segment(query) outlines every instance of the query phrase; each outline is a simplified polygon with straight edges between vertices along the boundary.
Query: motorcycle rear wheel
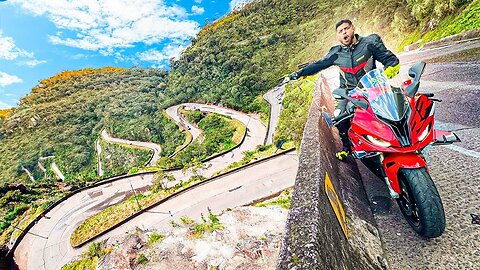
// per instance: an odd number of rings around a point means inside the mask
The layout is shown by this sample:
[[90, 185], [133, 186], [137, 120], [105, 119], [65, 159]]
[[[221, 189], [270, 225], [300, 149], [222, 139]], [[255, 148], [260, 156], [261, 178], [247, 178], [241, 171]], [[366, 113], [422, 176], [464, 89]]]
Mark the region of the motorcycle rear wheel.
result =
[[414, 169], [401, 169], [399, 176], [399, 182], [401, 190], [401, 194], [397, 200], [400, 209], [405, 218], [414, 231], [420, 235], [427, 238], [434, 238], [439, 236], [444, 232], [446, 223], [444, 210], [442, 202], [438, 192], [429, 174], [425, 168], [416, 168]]

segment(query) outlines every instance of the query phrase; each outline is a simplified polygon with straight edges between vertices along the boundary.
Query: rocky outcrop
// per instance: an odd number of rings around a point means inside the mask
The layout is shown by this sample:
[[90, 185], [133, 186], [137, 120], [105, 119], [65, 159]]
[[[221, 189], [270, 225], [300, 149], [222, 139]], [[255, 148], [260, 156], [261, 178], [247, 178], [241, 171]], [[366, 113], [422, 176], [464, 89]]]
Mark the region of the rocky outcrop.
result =
[[[153, 233], [141, 234], [131, 234], [125, 237], [124, 240], [118, 239], [107, 240], [104, 247], [115, 246], [114, 250], [99, 262], [97, 269], [193, 269], [246, 269], [253, 270], [274, 269], [278, 257], [287, 211], [277, 206], [261, 207], [248, 207], [237, 207], [218, 216], [219, 222], [223, 228], [219, 228], [211, 232], [205, 232], [201, 235], [195, 235], [195, 224], [185, 224], [179, 221], [170, 231], [165, 233], [163, 240], [153, 243], [145, 244], [145, 238]], [[140, 263], [139, 257], [143, 257], [144, 264]]]
[[107, 243], [107, 245], [113, 245], [117, 247], [109, 254], [101, 259], [97, 266], [96, 270], [106, 270], [115, 269], [120, 270], [127, 269], [131, 269], [135, 266], [137, 255], [138, 257], [138, 251], [142, 249], [145, 245], [145, 236], [141, 234], [131, 234], [127, 236], [127, 237], [120, 241], [114, 240], [114, 243]]

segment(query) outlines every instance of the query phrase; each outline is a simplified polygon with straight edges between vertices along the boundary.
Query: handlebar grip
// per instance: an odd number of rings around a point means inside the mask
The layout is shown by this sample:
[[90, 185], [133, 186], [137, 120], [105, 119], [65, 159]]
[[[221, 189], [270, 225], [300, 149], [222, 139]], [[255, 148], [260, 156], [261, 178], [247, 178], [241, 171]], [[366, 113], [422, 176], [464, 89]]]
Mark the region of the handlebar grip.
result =
[[335, 125], [347, 119], [352, 116], [353, 116], [353, 112], [352, 112], [348, 110], [347, 110], [343, 113], [342, 113], [333, 119], [332, 120], [332, 121], [334, 124]]

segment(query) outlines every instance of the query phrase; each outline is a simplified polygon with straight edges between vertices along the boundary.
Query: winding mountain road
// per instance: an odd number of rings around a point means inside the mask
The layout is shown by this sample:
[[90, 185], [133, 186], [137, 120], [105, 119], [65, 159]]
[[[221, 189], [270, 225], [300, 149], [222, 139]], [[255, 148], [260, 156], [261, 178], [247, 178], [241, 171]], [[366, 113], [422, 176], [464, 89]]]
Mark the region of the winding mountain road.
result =
[[158, 144], [150, 142], [145, 142], [128, 140], [116, 138], [111, 137], [106, 130], [106, 129], [101, 130], [101, 135], [104, 140], [108, 142], [113, 143], [132, 145], [140, 147], [142, 147], [150, 149], [154, 152], [153, 156], [148, 165], [148, 166], [152, 166], [155, 165], [160, 157], [160, 154], [162, 150], [161, 146]]
[[264, 144], [272, 144], [274, 139], [275, 131], [278, 124], [280, 115], [282, 110], [282, 102], [285, 95], [285, 84], [280, 85], [282, 86], [277, 86], [268, 91], [264, 94], [264, 98], [270, 105], [270, 115], [268, 133]]
[[[74, 229], [85, 219], [107, 207], [123, 200], [132, 195], [132, 187], [136, 190], [143, 190], [152, 183], [153, 173], [122, 178], [112, 183], [106, 184], [77, 193], [53, 209], [33, 227], [21, 242], [14, 252], [14, 258], [20, 269], [58, 269], [62, 266], [81, 254], [88, 246], [77, 249], [72, 248], [70, 244], [70, 236]], [[263, 144], [266, 133], [266, 128], [259, 119], [246, 114], [218, 106], [189, 103], [180, 105], [188, 108], [228, 115], [247, 125], [247, 134], [243, 143], [237, 148], [230, 152], [206, 162], [207, 169], [203, 173], [208, 178], [214, 173], [225, 168], [231, 163], [240, 160], [243, 156], [242, 152], [255, 149], [257, 145]], [[260, 179], [271, 180], [263, 174], [257, 176], [253, 173], [234, 177], [231, 181], [235, 183], [248, 180], [258, 184]], [[143, 225], [142, 221], [148, 213], [145, 213], [125, 224], [129, 228]], [[189, 177], [179, 170], [172, 173], [178, 180], [185, 180]], [[285, 166], [280, 162], [276, 165], [270, 164], [266, 167], [271, 167], [280, 172]], [[123, 226], [103, 236], [107, 237], [119, 234]], [[112, 142], [125, 143], [125, 141], [108, 137]], [[150, 143], [144, 144], [153, 147]], [[263, 194], [250, 194], [255, 196]], [[294, 176], [289, 180], [294, 181]], [[268, 189], [262, 189], [263, 193]], [[296, 168], [293, 164], [291, 169]], [[264, 173], [270, 171], [266, 169]], [[293, 182], [288, 185], [293, 185]]]
[[179, 112], [179, 109], [183, 107], [181, 103], [180, 105], [175, 105], [170, 107], [166, 109], [167, 114], [173, 119], [176, 124], [180, 126], [184, 129], [191, 133], [192, 137], [192, 141], [194, 141], [202, 134], [202, 130], [191, 124], [186, 121]]

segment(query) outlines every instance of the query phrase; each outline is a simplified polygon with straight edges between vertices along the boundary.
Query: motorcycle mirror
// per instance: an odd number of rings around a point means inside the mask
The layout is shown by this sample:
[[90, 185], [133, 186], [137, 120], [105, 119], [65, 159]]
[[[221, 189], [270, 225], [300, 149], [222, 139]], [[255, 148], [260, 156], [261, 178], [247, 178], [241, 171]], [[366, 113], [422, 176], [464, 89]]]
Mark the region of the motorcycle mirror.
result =
[[408, 72], [408, 75], [413, 78], [412, 83], [408, 86], [407, 86], [405, 90], [406, 94], [410, 97], [413, 97], [418, 91], [420, 82], [420, 78], [424, 71], [426, 64], [425, 62], [418, 62], [411, 66]]
[[408, 71], [408, 76], [412, 77], [413, 79], [411, 84], [405, 88], [405, 92], [409, 97], [413, 97], [418, 91], [419, 86], [420, 88], [420, 77], [422, 76], [423, 72], [425, 69], [425, 62], [420, 62], [413, 64], [413, 65]]
[[322, 115], [326, 123], [329, 128], [332, 128], [333, 124], [331, 115], [330, 114], [326, 112], [322, 112]]
[[362, 100], [351, 99], [351, 102], [358, 107], [360, 107], [365, 110], [368, 109], [368, 103], [366, 101]]
[[426, 63], [424, 62], [417, 62], [409, 69], [408, 74], [414, 81], [419, 81], [422, 74], [423, 74]]

